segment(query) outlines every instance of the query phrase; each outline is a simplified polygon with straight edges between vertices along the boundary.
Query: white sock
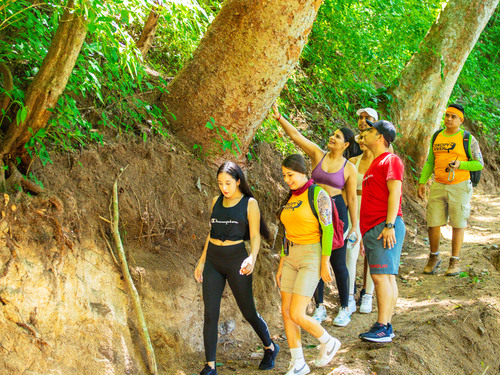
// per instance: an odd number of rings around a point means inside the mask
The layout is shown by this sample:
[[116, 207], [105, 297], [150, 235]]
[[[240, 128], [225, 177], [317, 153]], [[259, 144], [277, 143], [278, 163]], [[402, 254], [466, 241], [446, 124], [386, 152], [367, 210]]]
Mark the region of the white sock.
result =
[[431, 252], [430, 254], [433, 255], [438, 255], [439, 253], [439, 251], [434, 253]]
[[322, 345], [328, 342], [332, 337], [329, 333], [325, 330], [322, 336], [321, 335], [318, 339]]
[[455, 256], [451, 256], [451, 258], [455, 258], [455, 259], [459, 260], [459, 257]]
[[296, 364], [303, 362], [305, 362], [303, 354], [302, 346], [297, 348], [292, 348], [290, 349], [291, 357], [293, 363]]

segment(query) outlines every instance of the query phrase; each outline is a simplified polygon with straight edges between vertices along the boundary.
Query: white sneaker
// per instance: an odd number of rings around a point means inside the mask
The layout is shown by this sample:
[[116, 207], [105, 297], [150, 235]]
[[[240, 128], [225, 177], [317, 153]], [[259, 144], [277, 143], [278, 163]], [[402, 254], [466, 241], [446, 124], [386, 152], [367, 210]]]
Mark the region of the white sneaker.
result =
[[327, 319], [327, 315], [325, 306], [323, 305], [321, 305], [316, 308], [312, 317], [314, 319], [320, 323], [320, 324], [325, 320]]
[[304, 375], [309, 373], [310, 369], [306, 362], [302, 360], [298, 363], [294, 363], [288, 370], [285, 375]]
[[349, 313], [352, 314], [352, 313], [356, 312], [356, 302], [353, 295], [349, 295], [348, 306]]
[[334, 319], [333, 324], [334, 325], [343, 327], [348, 325], [348, 324], [351, 320], [349, 311], [348, 307], [344, 307], [340, 309], [338, 314], [336, 318]]
[[320, 353], [314, 363], [316, 367], [323, 367], [329, 364], [337, 352], [340, 348], [341, 344], [339, 340], [333, 337], [326, 343], [321, 345]]
[[364, 294], [361, 301], [359, 312], [362, 313], [367, 314], [372, 312], [372, 295], [366, 294]]

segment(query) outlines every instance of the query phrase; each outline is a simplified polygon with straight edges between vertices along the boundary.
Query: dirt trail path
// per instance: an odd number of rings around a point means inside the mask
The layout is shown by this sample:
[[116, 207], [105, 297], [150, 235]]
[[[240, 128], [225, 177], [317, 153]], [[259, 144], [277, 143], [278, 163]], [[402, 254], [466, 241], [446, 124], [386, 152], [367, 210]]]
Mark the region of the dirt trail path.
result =
[[[472, 202], [472, 213], [461, 255], [462, 275], [455, 277], [444, 277], [451, 250], [451, 227], [443, 228], [440, 252], [443, 258], [442, 267], [436, 275], [422, 275], [429, 250], [425, 224], [407, 215], [408, 232], [403, 250], [402, 263], [398, 280], [400, 296], [393, 321], [396, 337], [392, 343], [384, 345], [360, 342], [358, 334], [367, 330], [376, 319], [376, 312], [369, 314], [353, 314], [351, 323], [345, 328], [332, 327], [332, 317], [336, 312], [336, 298], [331, 292], [326, 303], [330, 304], [329, 319], [323, 324], [329, 332], [341, 340], [343, 346], [328, 368], [315, 369], [312, 364], [317, 352], [315, 339], [306, 334], [303, 341], [306, 359], [311, 365], [312, 375], [338, 374], [483, 374], [500, 374], [500, 195], [482, 194], [475, 193]], [[251, 358], [251, 354], [257, 350], [258, 342], [252, 336], [249, 341], [226, 346], [224, 351], [220, 345], [218, 362], [223, 364], [217, 372], [222, 375], [237, 374], [264, 374], [256, 369], [260, 360]], [[287, 343], [281, 336], [278, 342], [282, 348], [276, 367], [270, 374], [286, 372], [290, 358]], [[197, 374], [202, 367], [203, 357], [202, 353], [177, 371], [177, 374]], [[270, 326], [271, 332], [283, 332], [283, 326]], [[358, 286], [362, 262], [360, 257], [358, 261]]]

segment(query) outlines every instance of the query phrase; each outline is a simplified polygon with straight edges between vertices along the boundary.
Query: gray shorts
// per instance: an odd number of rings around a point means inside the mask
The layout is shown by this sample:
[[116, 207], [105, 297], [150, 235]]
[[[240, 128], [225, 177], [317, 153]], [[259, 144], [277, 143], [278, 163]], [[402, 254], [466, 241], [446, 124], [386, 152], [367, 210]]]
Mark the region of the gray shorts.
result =
[[306, 244], [305, 245], [295, 244], [289, 247], [289, 255], [285, 256], [281, 280], [281, 292], [292, 293], [308, 297], [312, 297], [318, 284], [320, 278], [321, 256], [321, 243]]
[[449, 225], [455, 228], [465, 228], [467, 225], [467, 221], [470, 215], [470, 202], [473, 190], [471, 180], [467, 180], [457, 184], [450, 185], [434, 182], [431, 186], [426, 215], [428, 227], [436, 227], [446, 225], [449, 219]]
[[397, 275], [399, 268], [402, 247], [406, 231], [405, 223], [401, 217], [397, 216], [395, 223], [395, 229], [396, 243], [394, 247], [390, 249], [383, 246], [383, 238], [377, 239], [381, 233], [385, 226], [385, 221], [377, 225], [365, 233], [363, 237], [363, 242], [367, 259], [370, 269], [370, 274], [390, 274]]

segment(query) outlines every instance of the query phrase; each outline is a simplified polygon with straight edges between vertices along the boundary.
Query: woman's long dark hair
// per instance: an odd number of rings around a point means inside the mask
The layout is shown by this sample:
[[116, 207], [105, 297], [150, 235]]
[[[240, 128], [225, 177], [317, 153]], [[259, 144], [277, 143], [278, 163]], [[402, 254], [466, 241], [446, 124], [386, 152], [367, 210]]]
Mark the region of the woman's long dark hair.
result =
[[[248, 196], [254, 198], [254, 196], [251, 191], [249, 187], [244, 174], [241, 168], [234, 162], [229, 161], [222, 164], [219, 168], [217, 172], [217, 176], [222, 173], [226, 173], [236, 180], [236, 181], [240, 181], [239, 189], [243, 194]], [[268, 228], [262, 217], [262, 211], [260, 214], [260, 233], [263, 238], [270, 241], [271, 236]]]
[[[307, 176], [308, 170], [306, 162], [303, 156], [299, 154], [293, 154], [286, 157], [282, 163], [282, 166], [295, 172], [301, 173]], [[291, 197], [293, 192], [290, 190], [288, 194], [281, 203], [279, 208], [276, 214], [279, 221], [282, 212], [285, 206]]]
[[354, 153], [354, 143], [356, 143], [355, 138], [355, 136], [352, 130], [348, 128], [342, 128], [340, 129], [339, 129], [342, 133], [344, 137], [344, 141], [349, 143], [349, 145], [345, 151], [344, 152], [343, 156], [347, 159], [351, 158]]

